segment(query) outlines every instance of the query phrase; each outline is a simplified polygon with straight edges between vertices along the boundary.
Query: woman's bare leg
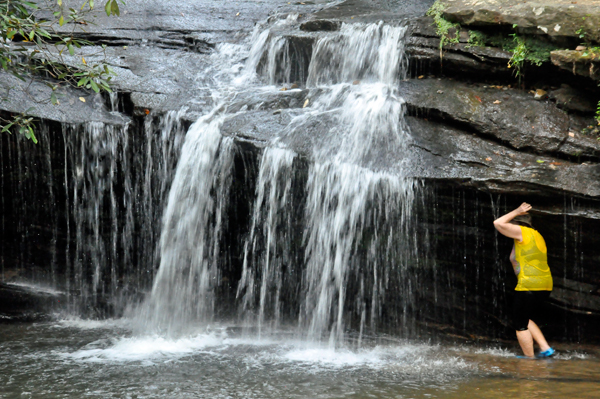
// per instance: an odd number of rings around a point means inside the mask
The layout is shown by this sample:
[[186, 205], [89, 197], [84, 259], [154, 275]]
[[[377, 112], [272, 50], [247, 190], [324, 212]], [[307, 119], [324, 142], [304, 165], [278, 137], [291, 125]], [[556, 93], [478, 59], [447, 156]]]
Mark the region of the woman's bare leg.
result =
[[538, 345], [539, 346], [541, 351], [545, 351], [550, 348], [543, 334], [539, 328], [536, 323], [531, 320], [529, 320], [528, 326], [528, 330], [529, 330], [533, 339]]
[[526, 330], [522, 331], [516, 331], [517, 338], [525, 356], [532, 357], [534, 356], [533, 338], [530, 330]]

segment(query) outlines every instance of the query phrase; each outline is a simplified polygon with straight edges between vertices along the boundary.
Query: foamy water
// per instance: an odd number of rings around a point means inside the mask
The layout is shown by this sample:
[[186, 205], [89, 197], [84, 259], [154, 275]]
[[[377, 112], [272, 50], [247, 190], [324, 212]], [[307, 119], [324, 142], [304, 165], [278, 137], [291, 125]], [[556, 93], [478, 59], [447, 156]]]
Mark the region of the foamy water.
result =
[[51, 323], [3, 325], [0, 337], [0, 358], [10, 358], [12, 362], [0, 362], [0, 384], [4, 397], [56, 397], [233, 398], [341, 398], [376, 397], [380, 398], [421, 397], [453, 398], [462, 397], [504, 397], [493, 392], [519, 392], [533, 384], [533, 388], [553, 393], [545, 397], [594, 397], [600, 388], [597, 358], [592, 354], [559, 348], [559, 355], [553, 360], [535, 361], [517, 359], [511, 350], [499, 346], [482, 347], [466, 345], [435, 345], [410, 341], [397, 341], [386, 345], [362, 339], [363, 347], [330, 347], [326, 344], [295, 339], [284, 330], [263, 337], [239, 335], [239, 329], [230, 330], [221, 325], [198, 327], [195, 333], [176, 338], [154, 335], [133, 335], [128, 319], [99, 321], [68, 319]]
[[[368, 347], [355, 349], [343, 348], [331, 348], [324, 344], [291, 339], [249, 336], [229, 336], [224, 328], [214, 328], [207, 331], [179, 338], [167, 338], [158, 335], [138, 336], [123, 335], [109, 336], [92, 341], [75, 350], [63, 351], [54, 351], [53, 354], [66, 361], [115, 364], [132, 362], [145, 365], [175, 361], [184, 357], [193, 358], [200, 356], [205, 362], [207, 357], [219, 362], [234, 358], [250, 364], [281, 367], [312, 373], [322, 370], [339, 370], [366, 369], [385, 371], [390, 369], [413, 375], [433, 375], [437, 371], [448, 373], [465, 372], [469, 373], [477, 370], [477, 364], [466, 361], [455, 354], [436, 345], [414, 343], [408, 342], [396, 345], [372, 345]], [[119, 334], [129, 321], [110, 320], [106, 321], [90, 321], [70, 319], [61, 321], [51, 327], [58, 328], [68, 327], [82, 331], [110, 329]]]

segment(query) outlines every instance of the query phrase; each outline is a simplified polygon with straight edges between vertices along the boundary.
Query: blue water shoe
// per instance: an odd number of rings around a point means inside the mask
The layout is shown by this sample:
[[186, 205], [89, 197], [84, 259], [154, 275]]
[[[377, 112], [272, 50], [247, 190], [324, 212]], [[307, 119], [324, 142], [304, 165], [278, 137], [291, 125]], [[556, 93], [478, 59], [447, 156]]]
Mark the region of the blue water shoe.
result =
[[541, 352], [536, 355], [537, 358], [547, 358], [551, 357], [555, 355], [555, 350], [552, 348], [550, 348], [545, 351]]

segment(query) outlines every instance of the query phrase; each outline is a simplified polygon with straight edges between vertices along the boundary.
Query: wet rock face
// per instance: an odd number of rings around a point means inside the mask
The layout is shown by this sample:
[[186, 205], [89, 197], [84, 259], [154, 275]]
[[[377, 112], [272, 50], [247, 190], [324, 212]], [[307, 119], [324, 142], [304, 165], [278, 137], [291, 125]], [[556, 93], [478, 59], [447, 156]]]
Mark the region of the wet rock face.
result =
[[568, 132], [580, 131], [586, 123], [576, 116], [565, 114], [552, 103], [536, 101], [531, 94], [504, 86], [475, 84], [467, 85], [459, 82], [433, 79], [424, 79], [406, 83], [406, 101], [416, 112], [423, 111], [423, 115], [436, 116], [472, 129], [480, 134], [502, 142], [515, 149], [534, 153], [552, 155], [567, 159], [575, 154], [595, 159], [600, 155], [600, 143], [593, 138], [579, 135], [571, 137]]
[[544, 34], [558, 38], [578, 38], [583, 30], [590, 41], [600, 42], [600, 33], [597, 28], [600, 24], [600, 15], [598, 11], [600, 2], [596, 0], [574, 2], [569, 0], [552, 0], [540, 2], [527, 1], [517, 2], [510, 0], [481, 0], [477, 1], [469, 0], [440, 0], [444, 7], [444, 16], [449, 20], [468, 26], [517, 25], [520, 31], [532, 34]]

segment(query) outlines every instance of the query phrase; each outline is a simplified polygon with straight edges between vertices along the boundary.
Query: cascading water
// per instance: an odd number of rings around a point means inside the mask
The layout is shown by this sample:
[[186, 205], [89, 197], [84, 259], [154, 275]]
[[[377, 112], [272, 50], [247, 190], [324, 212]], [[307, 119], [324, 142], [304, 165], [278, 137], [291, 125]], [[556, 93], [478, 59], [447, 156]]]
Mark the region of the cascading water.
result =
[[[98, 297], [114, 297], [116, 293], [117, 269], [118, 261], [117, 246], [119, 230], [119, 222], [117, 216], [118, 208], [115, 183], [118, 165], [124, 158], [123, 150], [127, 145], [126, 127], [107, 126], [98, 122], [87, 123], [80, 132], [77, 126], [64, 126], [65, 151], [72, 175], [65, 179], [67, 205], [72, 204], [72, 211], [75, 227], [75, 244], [72, 269], [74, 287], [66, 287], [70, 290], [74, 289], [80, 293], [79, 305], [98, 304]], [[107, 287], [103, 283], [106, 279], [112, 283]], [[111, 236], [110, 240], [106, 243], [103, 236]], [[123, 171], [127, 177], [129, 171]], [[121, 162], [121, 167], [127, 166]], [[122, 204], [127, 208], [129, 204]]]
[[[286, 148], [265, 148], [260, 164], [249, 234], [244, 249], [242, 274], [237, 287], [242, 321], [258, 324], [259, 331], [276, 328], [295, 314], [300, 334], [314, 340], [329, 336], [331, 344], [343, 342], [345, 328], [355, 328], [361, 332], [376, 330], [391, 281], [405, 294], [404, 314], [412, 297], [410, 277], [406, 271], [411, 258], [415, 256], [415, 238], [408, 235], [415, 183], [402, 177], [402, 154], [407, 150], [408, 136], [403, 122], [404, 106], [396, 87], [404, 73], [403, 42], [405, 28], [380, 25], [343, 25], [341, 32], [322, 38], [315, 44], [308, 75], [308, 85], [316, 86], [310, 106], [293, 117], [276, 142], [282, 143], [308, 130], [315, 121], [322, 122], [324, 131], [311, 153], [312, 160], [305, 185], [306, 199], [300, 221], [294, 220], [297, 205], [290, 201], [296, 154]], [[232, 166], [231, 151], [232, 142], [220, 136], [218, 118], [211, 122], [199, 121], [189, 131], [165, 213], [160, 252], [161, 262], [151, 295], [142, 312], [149, 326], [174, 333], [197, 321], [209, 321], [214, 317], [215, 289], [219, 279], [219, 248], [222, 213], [228, 200], [228, 172]], [[262, 62], [268, 82], [274, 83], [289, 72], [285, 54], [289, 49], [285, 38], [266, 32], [255, 32], [246, 66], [236, 84], [254, 78], [251, 72]], [[392, 169], [380, 161], [383, 154], [393, 154], [398, 161]], [[296, 299], [284, 298], [283, 292], [296, 292]], [[356, 298], [348, 298], [348, 291], [358, 293]], [[303, 233], [294, 238], [294, 230], [299, 228]], [[228, 108], [220, 106], [217, 113]]]
[[243, 272], [238, 287], [238, 297], [243, 292], [243, 311], [251, 310], [258, 305], [257, 325], [261, 334], [266, 317], [269, 316], [273, 322], [269, 327], [275, 330], [281, 320], [283, 291], [293, 291], [293, 287], [284, 286], [285, 275], [291, 276], [294, 267], [292, 235], [293, 229], [292, 214], [289, 210], [291, 202], [293, 173], [292, 166], [296, 154], [286, 149], [274, 148], [266, 148], [262, 157], [258, 179], [257, 192], [252, 219], [251, 234], [245, 245], [244, 252]]
[[215, 304], [214, 289], [219, 280], [218, 258], [220, 253], [219, 242], [223, 221], [226, 200], [231, 182], [231, 173], [233, 158], [232, 139], [222, 137], [219, 130], [221, 119], [210, 120], [210, 116], [197, 121], [189, 130], [186, 137], [163, 219], [163, 228], [160, 241], [160, 266], [154, 282], [150, 301], [145, 308], [146, 317], [154, 328], [170, 333], [175, 332], [199, 320], [206, 321], [212, 318]]

